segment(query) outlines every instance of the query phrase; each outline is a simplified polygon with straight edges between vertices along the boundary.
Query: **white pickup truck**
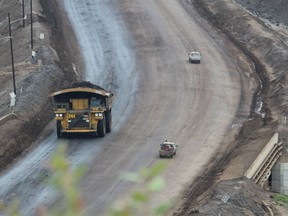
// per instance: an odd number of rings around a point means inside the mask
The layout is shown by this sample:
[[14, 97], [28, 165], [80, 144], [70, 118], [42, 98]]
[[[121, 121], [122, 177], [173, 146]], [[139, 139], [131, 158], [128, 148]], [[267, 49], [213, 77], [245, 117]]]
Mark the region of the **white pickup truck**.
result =
[[164, 142], [160, 144], [160, 148], [159, 153], [160, 158], [165, 157], [169, 157], [173, 158], [174, 155], [175, 157], [178, 147], [178, 145], [173, 142], [167, 141], [168, 140], [164, 141]]
[[189, 59], [190, 62], [193, 63], [200, 63], [201, 61], [201, 53], [199, 52], [193, 51], [195, 52], [192, 52], [188, 53]]

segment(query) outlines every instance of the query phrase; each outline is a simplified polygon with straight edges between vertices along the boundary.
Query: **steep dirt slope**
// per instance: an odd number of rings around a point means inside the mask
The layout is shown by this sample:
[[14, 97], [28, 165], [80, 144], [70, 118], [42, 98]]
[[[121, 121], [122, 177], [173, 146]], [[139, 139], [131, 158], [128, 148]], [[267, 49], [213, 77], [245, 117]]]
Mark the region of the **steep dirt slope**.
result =
[[274, 0], [276, 1], [268, 0], [255, 0], [251, 1], [247, 0], [236, 0], [234, 1], [238, 3], [246, 8], [252, 13], [277, 25], [287, 26], [288, 24], [288, 16], [287, 12], [288, 8], [288, 5], [286, 0]]
[[[7, 166], [15, 158], [28, 148], [36, 137], [53, 117], [51, 107], [47, 95], [61, 86], [69, 84], [81, 76], [81, 74], [75, 73], [72, 63], [76, 65], [81, 65], [81, 59], [77, 54], [77, 45], [71, 29], [69, 25], [62, 25], [66, 18], [64, 14], [57, 11], [57, 5], [52, 2], [42, 1], [33, 1], [33, 49], [36, 53], [36, 57], [32, 60], [31, 39], [30, 7], [29, 0], [25, 1], [25, 6], [24, 10], [26, 15], [29, 19], [25, 20], [25, 27], [22, 27], [22, 20], [15, 21], [22, 17], [22, 5], [16, 0], [4, 0], [0, 2], [0, 31], [1, 37], [0, 44], [0, 48], [3, 52], [0, 53], [0, 94], [1, 98], [0, 103], [0, 135], [1, 139], [0, 144], [0, 170]], [[16, 105], [12, 110], [10, 107], [10, 98], [9, 93], [14, 92], [12, 74], [12, 69], [9, 38], [6, 38], [9, 34], [7, 14], [10, 11], [13, 52], [15, 71], [16, 101]], [[44, 40], [39, 38], [40, 33], [44, 33]], [[69, 54], [72, 48], [74, 55]], [[63, 35], [64, 30], [67, 33]], [[15, 114], [11, 116], [12, 111]]]
[[[208, 170], [194, 182], [183, 197], [184, 203], [173, 215], [189, 215], [196, 212], [200, 212], [199, 215], [209, 215], [213, 214], [230, 215], [265, 215], [270, 211], [263, 205], [262, 201], [265, 201], [271, 208], [275, 208], [273, 199], [270, 199], [269, 194], [260, 188], [255, 187], [246, 178], [241, 178], [247, 169], [248, 161], [254, 158], [257, 154], [257, 149], [261, 150], [275, 131], [280, 132], [280, 139], [285, 142], [285, 131], [279, 131], [278, 118], [286, 114], [286, 94], [287, 84], [286, 80], [287, 60], [287, 42], [283, 28], [277, 33], [278, 28], [265, 21], [258, 19], [242, 7], [230, 1], [218, 1], [206, 0], [204, 1], [188, 1], [187, 9], [193, 5], [199, 9], [200, 13], [216, 26], [242, 50], [255, 64], [255, 69], [258, 74], [261, 81], [262, 85], [252, 107], [251, 120], [243, 124], [241, 132], [236, 139], [234, 148], [226, 155], [221, 159], [227, 162], [223, 164], [222, 168], [216, 165], [210, 170]], [[280, 11], [287, 6], [284, 2], [277, 4], [273, 1], [273, 6], [277, 10], [269, 10], [269, 16], [273, 17], [275, 12]], [[273, 210], [276, 215], [287, 215], [287, 210], [278, 208]], [[267, 1], [261, 1], [265, 7], [263, 8], [258, 7], [258, 10], [265, 10], [272, 7]], [[263, 106], [260, 112], [255, 112], [259, 101], [263, 101]], [[250, 7], [251, 0], [246, 4]], [[240, 189], [245, 184], [246, 189]], [[202, 193], [205, 187], [207, 193]], [[282, 13], [282, 19], [286, 14]], [[250, 200], [248, 205], [245, 201]]]

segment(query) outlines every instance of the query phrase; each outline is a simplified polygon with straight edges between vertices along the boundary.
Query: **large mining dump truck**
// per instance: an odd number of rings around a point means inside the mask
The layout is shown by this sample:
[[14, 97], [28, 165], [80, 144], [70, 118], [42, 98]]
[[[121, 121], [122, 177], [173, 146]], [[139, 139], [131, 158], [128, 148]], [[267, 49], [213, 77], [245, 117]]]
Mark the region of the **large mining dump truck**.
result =
[[106, 133], [110, 133], [112, 126], [112, 115], [111, 111], [112, 107], [112, 103], [114, 99], [113, 93], [102, 88], [89, 82], [79, 82], [73, 84], [71, 88], [63, 89], [56, 92], [50, 94], [49, 96], [51, 99], [53, 104], [56, 122], [57, 135], [60, 139], [63, 135], [80, 133], [85, 134], [90, 134], [95, 135], [100, 137], [104, 137]]

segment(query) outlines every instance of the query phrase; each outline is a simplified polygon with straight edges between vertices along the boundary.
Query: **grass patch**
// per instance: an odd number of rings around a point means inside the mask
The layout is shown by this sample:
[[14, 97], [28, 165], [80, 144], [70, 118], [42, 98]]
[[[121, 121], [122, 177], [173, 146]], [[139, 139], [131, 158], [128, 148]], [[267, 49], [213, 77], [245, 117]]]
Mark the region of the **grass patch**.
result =
[[276, 194], [273, 196], [276, 202], [280, 202], [288, 205], [288, 196], [287, 195], [276, 193], [278, 194]]

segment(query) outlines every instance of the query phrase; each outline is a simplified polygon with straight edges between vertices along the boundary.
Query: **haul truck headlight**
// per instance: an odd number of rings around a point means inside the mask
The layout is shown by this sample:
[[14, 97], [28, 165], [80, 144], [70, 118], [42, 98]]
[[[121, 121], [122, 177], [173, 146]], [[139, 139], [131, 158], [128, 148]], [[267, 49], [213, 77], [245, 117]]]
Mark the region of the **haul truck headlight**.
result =
[[63, 114], [61, 113], [58, 114], [57, 112], [56, 117], [63, 117]]
[[95, 113], [96, 118], [97, 117], [100, 117], [104, 114], [100, 113]]

